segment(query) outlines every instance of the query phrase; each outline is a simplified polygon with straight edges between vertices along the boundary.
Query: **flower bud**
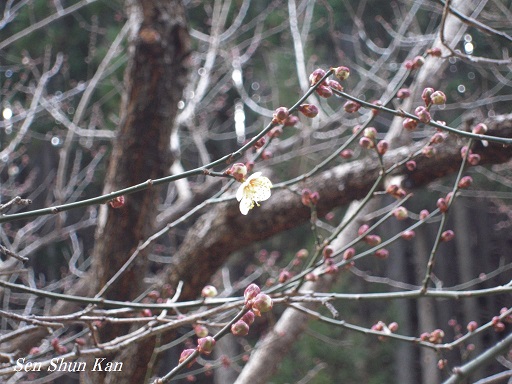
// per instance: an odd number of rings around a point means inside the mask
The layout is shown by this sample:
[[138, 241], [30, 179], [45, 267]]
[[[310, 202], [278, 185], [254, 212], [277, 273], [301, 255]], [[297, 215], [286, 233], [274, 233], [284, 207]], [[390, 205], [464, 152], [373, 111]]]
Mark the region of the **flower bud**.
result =
[[399, 221], [404, 220], [408, 218], [408, 212], [406, 208], [401, 206], [399, 207], [397, 207], [393, 212], [394, 217]]
[[382, 248], [376, 251], [375, 250], [374, 256], [378, 258], [379, 259], [387, 259], [389, 256], [389, 251], [386, 249]]
[[433, 92], [430, 97], [431, 101], [434, 105], [440, 105], [445, 104], [446, 100], [446, 96], [443, 92], [438, 90], [438, 91]]
[[343, 258], [343, 260], [348, 260], [352, 259], [355, 255], [355, 249], [351, 247], [344, 251]]
[[289, 112], [287, 108], [285, 107], [279, 107], [274, 111], [273, 118], [272, 122], [275, 123], [280, 124], [284, 124], [289, 115]]
[[398, 330], [399, 326], [397, 322], [393, 322], [389, 324], [388, 323], [388, 328], [390, 332], [394, 333]]
[[348, 159], [352, 158], [353, 154], [353, 150], [349, 149], [346, 149], [342, 151], [341, 150], [340, 157], [344, 159]]
[[386, 153], [389, 147], [389, 143], [385, 140], [382, 140], [377, 143], [377, 152], [382, 156]]
[[325, 260], [329, 258], [333, 255], [334, 251], [334, 249], [330, 246], [325, 246], [323, 249], [322, 254]]
[[322, 84], [323, 85], [319, 85], [315, 90], [315, 91], [320, 97], [327, 98], [331, 97], [333, 94], [333, 92], [331, 88], [327, 86]]
[[244, 294], [245, 303], [246, 305], [256, 297], [261, 291], [261, 289], [256, 284], [252, 283], [245, 289]]
[[299, 122], [299, 118], [298, 117], [293, 115], [289, 115], [286, 120], [285, 120], [283, 125], [288, 127], [293, 126], [294, 126]]
[[425, 59], [421, 56], [416, 56], [413, 60], [413, 68], [416, 69], [420, 68], [425, 63]]
[[358, 230], [358, 236], [361, 236], [366, 233], [369, 229], [370, 228], [369, 225], [365, 224], [364, 224], [360, 226]]
[[[179, 360], [179, 364], [183, 363], [188, 357], [195, 353], [195, 349], [185, 349], [181, 354]], [[191, 365], [195, 362], [195, 358], [194, 360], [190, 362], [187, 366], [188, 367], [193, 366]]]
[[141, 311], [141, 315], [144, 317], [152, 317], [153, 315], [151, 310], [146, 308]]
[[442, 53], [441, 49], [437, 47], [435, 47], [427, 50], [427, 54], [428, 54], [434, 57], [441, 57]]
[[373, 247], [379, 245], [381, 242], [381, 237], [377, 235], [368, 235], [363, 239], [369, 246]]
[[226, 172], [227, 174], [233, 176], [237, 181], [242, 182], [243, 182], [248, 172], [246, 165], [242, 163], [234, 163]]
[[266, 138], [265, 137], [261, 137], [260, 139], [255, 142], [257, 143], [254, 143], [254, 147], [257, 149], [258, 149], [264, 146], [266, 142]]
[[409, 70], [413, 70], [414, 69], [414, 65], [412, 60], [408, 60], [404, 62], [404, 64], [405, 68]]
[[448, 362], [447, 359], [439, 359], [437, 363], [437, 366], [439, 370], [444, 370], [447, 365]]
[[316, 205], [318, 203], [320, 196], [318, 192], [316, 191], [315, 191], [311, 193], [309, 198], [312, 205]]
[[448, 203], [445, 198], [439, 198], [436, 204], [440, 211], [441, 212], [443, 213], [447, 211], [449, 207], [448, 204]]
[[421, 210], [419, 215], [420, 219], [421, 220], [425, 220], [430, 214], [428, 210], [424, 209], [422, 210]]
[[207, 298], [211, 298], [217, 296], [218, 293], [216, 288], [214, 286], [210, 285], [206, 285], [202, 290], [201, 295], [202, 297]]
[[405, 240], [410, 240], [414, 238], [415, 236], [415, 231], [413, 230], [407, 230], [401, 233], [401, 238]]
[[296, 254], [295, 256], [299, 259], [304, 259], [308, 257], [309, 255], [309, 251], [306, 249], [300, 249]]
[[455, 236], [454, 232], [451, 230], [445, 230], [441, 235], [441, 236], [440, 240], [443, 242], [447, 242], [452, 240]]
[[340, 91], [338, 92], [343, 92], [343, 88], [341, 84], [338, 81], [334, 80], [329, 80], [328, 79], [327, 84], [332, 90]]
[[359, 141], [359, 144], [362, 148], [369, 149], [374, 147], [374, 142], [370, 139], [366, 137], [361, 137]]
[[473, 180], [471, 176], [465, 176], [461, 178], [458, 184], [458, 187], [462, 189], [468, 188], [472, 184]]
[[288, 271], [284, 270], [280, 272], [279, 277], [278, 279], [279, 283], [284, 283], [290, 279], [291, 277], [291, 273]]
[[346, 113], [353, 113], [357, 112], [361, 107], [361, 104], [358, 103], [350, 100], [346, 102], [343, 107]]
[[318, 280], [318, 276], [316, 274], [312, 273], [308, 273], [307, 275], [306, 273], [305, 279], [306, 281], [310, 281], [313, 282]]
[[412, 131], [416, 129], [418, 125], [418, 121], [414, 119], [410, 118], [405, 118], [402, 124], [405, 130]]
[[434, 157], [436, 152], [435, 148], [431, 146], [426, 146], [422, 148], [422, 153], [425, 157], [430, 158]]
[[334, 73], [337, 78], [341, 81], [343, 81], [347, 79], [349, 77], [350, 73], [350, 69], [348, 67], [342, 66], [338, 66], [340, 67], [334, 68]]
[[[276, 138], [281, 136], [283, 132], [283, 130], [281, 126], [274, 126], [267, 134], [267, 136], [271, 138]], [[298, 120], [299, 119], [294, 116], [290, 116], [285, 123], [285, 126], [289, 126], [288, 123], [290, 117], [294, 117]]]
[[400, 99], [405, 99], [411, 96], [411, 92], [410, 89], [406, 88], [402, 88], [398, 90], [396, 96]]
[[333, 264], [326, 266], [325, 272], [326, 274], [333, 275], [337, 274], [339, 270], [338, 266], [334, 264]]
[[305, 116], [309, 118], [313, 118], [317, 116], [319, 111], [317, 107], [315, 105], [311, 104], [303, 104], [298, 107], [299, 111]]
[[315, 85], [318, 81], [320, 81], [323, 76], [325, 76], [326, 72], [323, 69], [319, 68], [318, 68], [311, 73], [309, 77], [310, 84], [311, 86]]
[[122, 194], [121, 196], [118, 196], [109, 201], [109, 205], [113, 208], [115, 209], [123, 207], [125, 204], [125, 198]]
[[431, 119], [431, 116], [428, 110], [423, 106], [418, 106], [415, 110], [415, 114], [419, 119], [421, 122], [425, 123], [429, 123]]
[[207, 327], [203, 325], [199, 324], [195, 324], [193, 328], [194, 328], [194, 332], [197, 337], [199, 338], [203, 338], [207, 336], [209, 332]]
[[246, 336], [249, 332], [249, 325], [242, 320], [240, 320], [231, 325], [231, 333], [236, 336]]
[[215, 345], [216, 341], [212, 336], [209, 336], [198, 339], [198, 344], [197, 349], [199, 353], [206, 355], [210, 355]]
[[413, 171], [415, 170], [417, 165], [415, 161], [413, 160], [409, 160], [411, 161], [407, 161], [405, 165], [408, 170], [412, 172]]
[[462, 148], [461, 146], [460, 155], [461, 153], [461, 158], [465, 158], [468, 153], [468, 150], [470, 155], [472, 152], [467, 146], [463, 146]]
[[467, 324], [467, 328], [468, 332], [474, 332], [478, 327], [478, 325], [476, 321], [471, 321]]
[[256, 316], [261, 316], [261, 313], [263, 313], [267, 312], [271, 310], [273, 306], [273, 303], [271, 297], [263, 293], [259, 293], [255, 298], [252, 305], [252, 310]]
[[475, 134], [486, 134], [487, 130], [488, 132], [488, 126], [487, 128], [486, 124], [480, 123], [473, 127], [472, 132]]
[[241, 320], [245, 322], [246, 324], [250, 326], [254, 322], [255, 318], [255, 314], [251, 311], [247, 311], [242, 317]]
[[476, 154], [470, 154], [467, 159], [467, 160], [469, 164], [474, 166], [478, 165], [481, 159], [480, 155]]
[[273, 157], [273, 153], [271, 151], [267, 150], [263, 150], [261, 153], [261, 157], [263, 160], [267, 160]]
[[377, 130], [373, 127], [369, 127], [364, 129], [363, 136], [372, 140], [372, 141], [376, 139], [377, 135]]
[[438, 144], [444, 142], [446, 135], [440, 132], [436, 132], [432, 137], [430, 140], [430, 143], [433, 144]]
[[431, 101], [431, 95], [436, 91], [432, 88], [428, 87], [422, 91], [421, 99], [422, 98], [426, 106], [430, 105]]

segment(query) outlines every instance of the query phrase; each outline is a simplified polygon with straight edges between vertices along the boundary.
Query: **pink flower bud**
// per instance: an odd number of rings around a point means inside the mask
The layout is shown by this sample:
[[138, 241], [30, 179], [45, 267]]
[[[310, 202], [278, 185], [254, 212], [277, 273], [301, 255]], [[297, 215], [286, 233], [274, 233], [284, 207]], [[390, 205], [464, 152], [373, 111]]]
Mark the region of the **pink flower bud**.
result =
[[413, 60], [413, 68], [416, 69], [420, 68], [425, 63], [425, 59], [421, 56], [416, 56]]
[[329, 80], [328, 79], [327, 84], [332, 90], [340, 91], [338, 92], [343, 92], [343, 88], [341, 84], [338, 81], [334, 80]]
[[256, 284], [252, 283], [245, 289], [244, 293], [244, 297], [246, 305], [256, 297], [261, 291], [261, 289]]
[[479, 164], [481, 159], [480, 155], [476, 154], [470, 154], [467, 159], [468, 163], [471, 165], [475, 166]]
[[378, 250], [373, 255], [379, 259], [387, 259], [389, 256], [389, 251], [386, 249], [382, 248]]
[[440, 132], [436, 132], [432, 137], [430, 140], [430, 143], [433, 144], [438, 144], [444, 142], [446, 135]]
[[405, 163], [407, 169], [412, 172], [413, 171], [415, 170], [417, 165], [415, 161], [413, 160], [409, 160], [411, 161], [407, 161], [406, 164]]
[[313, 118], [317, 116], [319, 111], [317, 107], [315, 105], [311, 104], [303, 104], [298, 107], [299, 111], [305, 116], [309, 118]]
[[448, 204], [448, 202], [444, 199], [446, 198], [439, 198], [436, 204], [440, 211], [441, 212], [443, 213], [447, 211], [449, 207]]
[[287, 108], [285, 107], [279, 107], [274, 111], [273, 118], [272, 122], [275, 123], [280, 124], [284, 124], [289, 115], [289, 112]]
[[428, 110], [423, 106], [418, 106], [415, 110], [415, 114], [419, 119], [421, 122], [425, 123], [429, 123], [431, 119], [431, 116]]
[[326, 266], [325, 272], [326, 274], [333, 275], [337, 274], [339, 270], [338, 266], [334, 264], [333, 264]]
[[272, 309], [273, 305], [272, 299], [267, 295], [263, 293], [259, 293], [255, 298], [252, 305], [252, 310], [256, 316], [261, 316], [261, 313], [264, 313], [269, 311]]
[[146, 308], [141, 311], [141, 315], [144, 317], [152, 317], [152, 312], [151, 310]]
[[398, 330], [399, 326], [397, 322], [393, 322], [388, 325], [388, 329], [393, 333], [394, 333]]
[[447, 242], [452, 240], [455, 236], [454, 232], [451, 230], [445, 230], [441, 235], [441, 236], [440, 240], [443, 242]]
[[421, 210], [419, 215], [420, 219], [421, 220], [425, 220], [429, 215], [430, 214], [428, 210], [424, 209], [422, 210]]
[[319, 68], [318, 68], [311, 73], [309, 77], [310, 85], [312, 86], [316, 84], [317, 82], [321, 80], [324, 75], [325, 77], [326, 72], [323, 69]]
[[[272, 128], [267, 134], [268, 137], [273, 138], [279, 137], [282, 135], [283, 131], [282, 127], [280, 126], [276, 126]], [[294, 116], [290, 116], [285, 123], [285, 126], [289, 126], [288, 123], [290, 117], [293, 117], [297, 119], [297, 120], [299, 119]]]
[[231, 326], [231, 333], [236, 336], [246, 336], [249, 332], [249, 325], [242, 320], [239, 320]]
[[208, 336], [198, 339], [198, 344], [197, 349], [199, 353], [206, 355], [210, 355], [215, 345], [216, 341], [212, 336]]
[[207, 327], [203, 325], [199, 324], [195, 324], [193, 328], [194, 328], [194, 332], [197, 337], [202, 338], [208, 336], [208, 334], [209, 332]]
[[[380, 100], [376, 100], [371, 103], [376, 106], [381, 107], [383, 106], [383, 104]], [[373, 115], [377, 115], [380, 111], [380, 109], [378, 108], [372, 108], [372, 110], [371, 110]]]
[[330, 246], [325, 246], [323, 249], [322, 254], [325, 260], [331, 257], [334, 252], [334, 249]]
[[313, 282], [318, 280], [318, 276], [316, 274], [312, 273], [307, 273], [305, 277], [306, 281], [311, 281]]
[[255, 144], [254, 142], [254, 146], [257, 150], [258, 149], [264, 146], [266, 142], [266, 141], [265, 137], [261, 137], [258, 141], [257, 140]]
[[358, 103], [350, 100], [346, 102], [343, 107], [346, 113], [353, 113], [357, 112], [361, 107], [361, 104]]
[[406, 208], [401, 206], [399, 207], [397, 207], [393, 212], [394, 217], [398, 220], [404, 220], [408, 218], [408, 212]]
[[414, 119], [410, 118], [405, 118], [402, 124], [405, 130], [412, 131], [416, 129], [418, 125], [418, 121]]
[[389, 147], [389, 143], [385, 140], [382, 140], [377, 143], [377, 151], [381, 156], [385, 154], [387, 151]]
[[377, 235], [368, 235], [363, 239], [369, 246], [373, 247], [379, 245], [381, 242], [381, 237]]
[[401, 238], [405, 240], [410, 240], [414, 238], [415, 236], [415, 231], [413, 230], [407, 230], [403, 232], [402, 231]]
[[273, 157], [273, 153], [271, 151], [267, 150], [263, 150], [261, 154], [261, 158], [264, 160], [267, 160]]
[[355, 249], [351, 247], [344, 251], [343, 258], [344, 260], [348, 260], [352, 259], [355, 255]]
[[279, 283], [284, 283], [290, 279], [291, 277], [291, 273], [288, 271], [284, 270], [280, 272], [279, 277], [278, 279]]
[[348, 159], [352, 158], [353, 154], [353, 150], [349, 149], [346, 149], [342, 151], [341, 150], [340, 157], [344, 159]]
[[472, 152], [467, 146], [463, 146], [460, 151], [461, 155], [461, 158], [465, 158], [469, 150], [469, 154], [473, 153]]
[[404, 62], [404, 64], [405, 68], [409, 70], [413, 70], [414, 69], [414, 65], [412, 60], [408, 60]]
[[304, 259], [308, 257], [309, 255], [309, 251], [306, 249], [299, 249], [301, 250], [297, 251], [296, 256], [299, 259]]
[[439, 370], [444, 370], [446, 368], [448, 361], [447, 363], [447, 359], [439, 359], [437, 363], [437, 366]]
[[242, 317], [241, 320], [245, 322], [246, 324], [250, 326], [254, 322], [255, 318], [255, 314], [251, 311], [247, 311]]
[[430, 98], [432, 103], [435, 105], [440, 105], [445, 104], [446, 100], [446, 95], [441, 91], [435, 91], [435, 92], [431, 94]]
[[422, 148], [422, 153], [425, 157], [430, 158], [434, 157], [436, 152], [435, 148], [431, 146], [426, 146]]
[[242, 182], [243, 182], [248, 172], [246, 165], [242, 163], [234, 163], [226, 172], [227, 174], [233, 176], [237, 181]]
[[109, 204], [112, 208], [117, 209], [123, 207], [125, 204], [125, 198], [122, 194], [121, 196], [118, 196], [109, 201]]
[[486, 134], [488, 130], [488, 128], [486, 124], [480, 123], [473, 127], [472, 132], [475, 134]]
[[289, 115], [285, 121], [284, 122], [284, 126], [294, 126], [299, 122], [299, 118], [298, 117], [293, 115]]
[[312, 205], [316, 205], [318, 203], [320, 196], [318, 192], [316, 191], [315, 191], [310, 194], [310, 201]]
[[442, 53], [441, 49], [437, 47], [435, 47], [427, 50], [427, 54], [428, 54], [434, 57], [441, 57]]
[[411, 92], [410, 89], [406, 88], [402, 88], [400, 89], [399, 89], [396, 96], [400, 99], [405, 99], [411, 96]]
[[350, 73], [350, 69], [348, 67], [342, 66], [338, 66], [340, 67], [334, 68], [334, 73], [337, 78], [341, 81], [343, 81], [347, 79], [349, 77]]
[[315, 90], [315, 91], [320, 97], [327, 98], [331, 97], [333, 94], [333, 92], [331, 88], [325, 85], [321, 84]]
[[[195, 349], [185, 349], [181, 354], [179, 360], [179, 364], [181, 364], [190, 356], [195, 353]], [[191, 367], [192, 365], [195, 361], [195, 359], [188, 363], [187, 367]]]
[[359, 141], [359, 144], [362, 148], [369, 149], [374, 147], [374, 142], [370, 139], [366, 137], [361, 137]]
[[214, 286], [210, 285], [206, 285], [202, 290], [201, 295], [202, 297], [207, 298], [211, 298], [217, 296], [218, 293], [216, 288]]
[[432, 88], [428, 87], [422, 91], [421, 99], [422, 98], [426, 106], [430, 105], [431, 101], [431, 100], [430, 96], [436, 91]]
[[468, 332], [474, 332], [478, 327], [478, 325], [476, 321], [471, 321], [467, 324], [467, 328]]
[[472, 177], [470, 176], [465, 176], [461, 178], [458, 184], [458, 187], [462, 189], [464, 189], [470, 187], [473, 181]]
[[369, 225], [365, 224], [364, 224], [360, 226], [358, 230], [358, 236], [361, 236], [366, 233], [369, 229], [370, 228]]

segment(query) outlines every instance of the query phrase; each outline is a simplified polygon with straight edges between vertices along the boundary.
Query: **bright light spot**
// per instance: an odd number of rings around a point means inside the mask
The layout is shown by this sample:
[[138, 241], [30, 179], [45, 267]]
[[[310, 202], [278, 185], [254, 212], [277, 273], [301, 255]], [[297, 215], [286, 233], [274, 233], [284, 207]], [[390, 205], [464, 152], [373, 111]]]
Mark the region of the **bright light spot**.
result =
[[472, 36], [469, 34], [465, 34], [464, 39], [465, 42], [471, 42], [472, 40]]
[[468, 42], [464, 44], [464, 49], [466, 53], [466, 54], [470, 55], [472, 54], [474, 50], [474, 45], [470, 42]]
[[464, 93], [466, 91], [466, 87], [464, 85], [460, 84], [457, 88], [458, 92], [460, 93]]
[[8, 172], [9, 176], [14, 176], [18, 174], [19, 172], [19, 167], [15, 165], [11, 165], [13, 166], [9, 167]]
[[53, 138], [52, 136], [51, 143], [54, 146], [58, 146], [60, 143], [60, 139], [58, 137], [54, 136]]
[[468, 78], [468, 79], [472, 80], [476, 78], [474, 77], [476, 77], [474, 72], [469, 72], [467, 76]]
[[4, 119], [5, 120], [9, 120], [11, 119], [13, 115], [13, 111], [8, 107], [7, 107], [2, 110], [2, 115]]
[[180, 109], [181, 110], [185, 108], [185, 104], [183, 100], [180, 100], [177, 105], [178, 109]]
[[251, 85], [251, 89], [255, 91], [256, 91], [260, 88], [260, 84], [257, 82], [253, 82]]
[[198, 72], [199, 76], [204, 76], [206, 73], [206, 71], [204, 67], [202, 67], [198, 69]]
[[243, 107], [243, 103], [238, 101], [235, 105], [234, 119], [235, 123], [235, 131], [237, 138], [238, 143], [242, 143], [244, 142], [246, 137], [245, 134], [245, 113]]
[[9, 69], [5, 71], [5, 76], [6, 78], [10, 78], [13, 74], [13, 71]]
[[232, 73], [232, 79], [235, 85], [237, 86], [241, 86], [242, 84], [242, 74], [241, 70], [237, 69], [234, 69]]

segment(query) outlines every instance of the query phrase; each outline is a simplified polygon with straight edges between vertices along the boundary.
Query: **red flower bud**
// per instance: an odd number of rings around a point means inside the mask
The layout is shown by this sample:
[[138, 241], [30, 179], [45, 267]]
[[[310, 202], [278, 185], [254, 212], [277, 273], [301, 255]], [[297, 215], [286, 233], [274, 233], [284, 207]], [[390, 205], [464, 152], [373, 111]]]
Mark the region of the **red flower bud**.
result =
[[430, 97], [431, 101], [434, 105], [440, 105], [445, 104], [446, 100], [446, 95], [441, 91], [436, 91], [432, 93]]
[[389, 256], [389, 251], [386, 249], [382, 248], [378, 250], [374, 253], [374, 256], [380, 259], [387, 259]]
[[426, 146], [422, 148], [422, 153], [425, 157], [430, 158], [434, 157], [436, 152], [435, 148], [431, 146]]
[[363, 148], [369, 149], [374, 147], [374, 142], [370, 139], [366, 137], [361, 137], [359, 141], [359, 145]]
[[427, 50], [427, 54], [428, 54], [434, 57], [441, 57], [442, 53], [441, 49], [437, 47], [435, 47]]
[[234, 163], [226, 172], [226, 174], [231, 175], [236, 180], [240, 182], [244, 181], [246, 175], [247, 175], [248, 171], [246, 165], [242, 163]]
[[419, 119], [421, 122], [425, 123], [429, 123], [431, 119], [431, 116], [428, 110], [423, 106], [418, 106], [415, 110], [415, 114]]
[[299, 119], [298, 117], [293, 115], [289, 115], [286, 120], [285, 120], [283, 125], [286, 126], [292, 126], [296, 125], [299, 121]]
[[411, 160], [409, 161], [407, 161], [406, 164], [405, 163], [407, 169], [412, 172], [413, 171], [415, 170], [417, 165], [415, 161]]
[[252, 283], [245, 289], [244, 294], [245, 303], [246, 305], [256, 297], [261, 291], [261, 289], [256, 284]]
[[411, 96], [411, 92], [410, 89], [406, 88], [402, 88], [397, 91], [397, 98], [402, 99], [403, 99], [407, 98]]
[[410, 240], [414, 238], [415, 236], [415, 232], [412, 230], [407, 230], [403, 232], [402, 231], [401, 238], [405, 240]]
[[245, 322], [246, 324], [250, 326], [254, 322], [255, 318], [255, 314], [251, 311], [247, 311], [242, 317], [241, 320]]
[[381, 237], [377, 235], [368, 235], [363, 239], [366, 243], [372, 247], [379, 245], [381, 242]]
[[280, 124], [284, 124], [289, 115], [289, 112], [287, 108], [285, 107], [279, 107], [274, 111], [273, 118], [273, 123]]
[[430, 105], [431, 101], [431, 100], [430, 96], [436, 91], [432, 88], [428, 87], [422, 91], [421, 99], [422, 98], [426, 106]]
[[323, 76], [325, 76], [326, 72], [322, 69], [318, 68], [311, 73], [309, 77], [310, 84], [311, 86], [315, 85], [318, 81], [320, 81]]
[[478, 325], [476, 321], [471, 321], [467, 324], [467, 328], [468, 332], [474, 332], [478, 327]]
[[290, 279], [291, 277], [291, 273], [288, 271], [284, 270], [280, 272], [279, 277], [278, 279], [279, 283], [284, 283]]
[[443, 198], [439, 198], [436, 204], [440, 211], [441, 212], [443, 213], [447, 211], [449, 207], [448, 204], [448, 202]]
[[305, 116], [309, 118], [313, 118], [317, 116], [319, 111], [317, 107], [315, 105], [311, 104], [303, 104], [298, 107], [299, 111]]
[[215, 345], [216, 341], [212, 336], [209, 336], [198, 339], [198, 344], [197, 349], [199, 353], [207, 355], [210, 355]]
[[408, 218], [408, 212], [406, 208], [401, 206], [399, 207], [397, 207], [393, 212], [394, 217], [398, 220], [404, 220]]
[[272, 299], [267, 295], [263, 293], [259, 293], [255, 298], [252, 305], [252, 310], [256, 316], [260, 316], [261, 314], [262, 313], [270, 311], [272, 309], [273, 305]]
[[358, 236], [361, 236], [366, 233], [369, 229], [370, 228], [369, 225], [365, 224], [364, 224], [360, 226], [358, 230]]
[[480, 155], [476, 154], [470, 154], [467, 159], [467, 160], [469, 164], [474, 166], [478, 165], [481, 159]]
[[350, 70], [349, 68], [344, 66], [339, 66], [341, 67], [334, 68], [334, 73], [337, 78], [341, 81], [342, 81], [346, 80], [349, 76], [350, 74]]
[[[179, 364], [183, 363], [188, 357], [195, 353], [195, 349], [185, 349], [181, 354], [179, 360]], [[195, 359], [188, 363], [187, 367], [190, 367], [195, 361]]]
[[473, 127], [472, 132], [476, 134], [484, 134], [488, 131], [488, 127], [484, 124], [482, 123], [480, 123]]
[[231, 326], [231, 333], [236, 336], [246, 336], [249, 332], [249, 325], [242, 320], [239, 320]]
[[322, 254], [325, 259], [327, 259], [331, 257], [334, 252], [334, 249], [330, 246], [325, 246], [323, 249]]
[[341, 84], [338, 81], [334, 80], [329, 80], [328, 79], [327, 84], [332, 90], [340, 91], [338, 92], [343, 92], [343, 88]]
[[344, 260], [348, 260], [352, 259], [355, 255], [355, 249], [351, 247], [344, 251], [343, 258]]
[[473, 180], [471, 176], [465, 176], [461, 178], [458, 184], [458, 187], [462, 189], [468, 188], [472, 184]]
[[343, 107], [346, 113], [353, 113], [357, 112], [361, 107], [361, 104], [358, 103], [350, 100], [346, 102]]
[[385, 140], [382, 140], [377, 143], [377, 150], [378, 152], [381, 156], [385, 154], [387, 151], [389, 147], [389, 143]]
[[315, 90], [315, 91], [320, 97], [327, 98], [331, 97], [333, 94], [333, 92], [331, 88], [327, 86], [322, 84], [323, 85], [319, 85]]
[[121, 196], [118, 196], [109, 201], [109, 205], [113, 208], [115, 209], [123, 207], [125, 204], [125, 198], [122, 194]]
[[414, 119], [410, 118], [405, 118], [402, 124], [405, 130], [412, 131], [416, 129], [418, 125], [418, 121]]
[[353, 150], [349, 149], [345, 149], [340, 153], [340, 157], [344, 159], [350, 159], [353, 155]]
[[455, 236], [454, 232], [451, 230], [445, 230], [441, 235], [440, 241], [447, 242], [452, 240]]

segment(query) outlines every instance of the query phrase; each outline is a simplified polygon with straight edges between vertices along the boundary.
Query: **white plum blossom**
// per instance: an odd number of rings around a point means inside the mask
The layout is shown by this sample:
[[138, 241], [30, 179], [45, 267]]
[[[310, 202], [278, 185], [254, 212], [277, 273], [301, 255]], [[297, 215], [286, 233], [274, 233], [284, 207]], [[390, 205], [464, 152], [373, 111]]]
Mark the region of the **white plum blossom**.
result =
[[267, 177], [261, 176], [261, 172], [255, 172], [241, 184], [236, 193], [236, 198], [240, 203], [239, 207], [242, 214], [246, 215], [255, 205], [259, 206], [258, 202], [266, 200], [271, 196], [272, 183]]

